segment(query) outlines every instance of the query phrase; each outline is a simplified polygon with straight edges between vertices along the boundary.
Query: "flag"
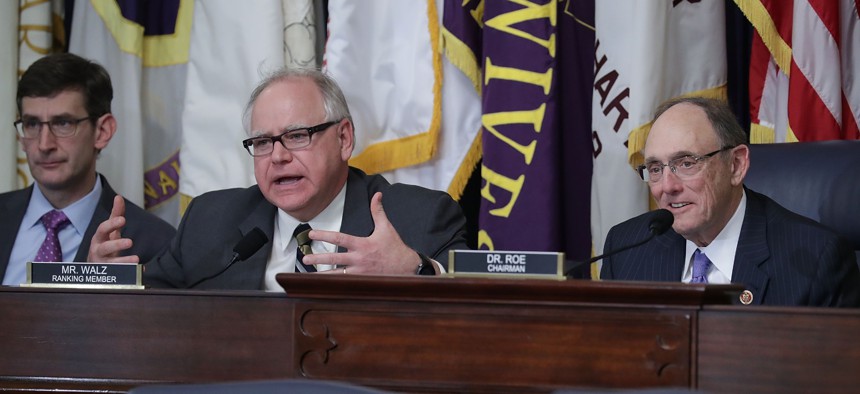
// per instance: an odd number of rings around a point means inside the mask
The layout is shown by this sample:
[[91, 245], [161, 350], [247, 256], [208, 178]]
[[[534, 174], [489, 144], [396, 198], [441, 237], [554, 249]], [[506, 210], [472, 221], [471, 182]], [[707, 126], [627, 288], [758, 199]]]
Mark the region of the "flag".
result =
[[[591, 183], [593, 167], [592, 128], [592, 88], [594, 80], [595, 0], [566, 0], [559, 2], [559, 70], [565, 70], [559, 73], [557, 83], [559, 98], [559, 127], [561, 135], [558, 145], [561, 152], [561, 168], [558, 181], [562, 186], [561, 195], [561, 211], [564, 251], [568, 260], [577, 261], [588, 261], [592, 253], [590, 220], [591, 198]], [[584, 278], [597, 277], [588, 271], [589, 266], [571, 272], [571, 276]]]
[[447, 191], [453, 198], [459, 200], [462, 196], [465, 188], [481, 157], [480, 133], [481, 115], [479, 84], [477, 77], [472, 70], [477, 69], [474, 54], [462, 46], [456, 38], [452, 37], [444, 24], [444, 18], [449, 14], [449, 8], [460, 9], [459, 3], [452, 6], [437, 0], [436, 26], [427, 26], [431, 33], [438, 30], [439, 37], [437, 50], [441, 53], [442, 75], [441, 98], [441, 125], [436, 144], [435, 154], [426, 162], [385, 172], [383, 174], [389, 181], [414, 184], [437, 190]]
[[353, 116], [356, 133], [356, 144], [350, 164], [372, 173], [380, 173], [427, 162], [436, 155], [441, 127], [442, 62], [438, 49], [438, 18], [435, 0], [418, 0], [378, 2], [363, 2], [351, 0], [330, 0], [329, 5], [328, 35], [324, 54], [324, 68], [341, 86]]
[[195, 5], [186, 88], [181, 127], [183, 131], [181, 152], [182, 174], [180, 185], [183, 210], [193, 197], [214, 190], [235, 187], [245, 187], [255, 184], [252, 159], [240, 142], [246, 138], [242, 124], [242, 111], [253, 89], [267, 73], [284, 66], [284, 12], [280, 0], [260, 0], [252, 2], [240, 2], [229, 0], [198, 0]]
[[179, 162], [179, 148], [181, 133], [182, 98], [185, 94], [185, 77], [194, 4], [193, 0], [181, 0], [165, 2], [94, 0], [75, 2], [69, 51], [102, 64], [109, 72], [113, 84], [114, 96], [112, 111], [117, 120], [117, 131], [108, 147], [101, 152], [97, 165], [98, 171], [105, 175], [116, 191], [130, 200], [174, 224], [178, 222]]
[[594, 3], [590, 1], [492, 2], [447, 0], [445, 4], [443, 24], [443, 45], [446, 55], [471, 81], [475, 91], [481, 93], [482, 135], [472, 147], [480, 148], [483, 159], [481, 170], [481, 205], [479, 213], [478, 247], [482, 249], [504, 250], [562, 251], [572, 258], [586, 258], [590, 253], [588, 215], [591, 177], [590, 120], [594, 33], [593, 29]]
[[15, 100], [16, 95], [18, 60], [18, 25], [19, 13], [17, 2], [8, 1], [0, 3], [0, 124], [5, 125], [4, 129], [12, 131], [0, 134], [0, 193], [17, 189], [16, 174], [18, 146], [15, 135], [16, 131], [11, 125], [17, 118], [17, 108]]
[[[482, 65], [480, 83], [482, 95], [482, 145], [483, 159], [481, 169], [482, 186], [479, 219], [478, 248], [493, 250], [556, 251], [562, 250], [559, 170], [561, 160], [558, 95], [556, 84], [560, 72], [558, 60], [558, 35], [559, 1], [547, 0], [516, 2], [470, 2], [463, 7], [460, 26], [469, 26], [476, 22], [481, 29], [481, 47], [473, 49]], [[479, 13], [483, 5], [483, 16], [480, 20], [475, 18]], [[466, 37], [468, 30], [460, 29]]]
[[[64, 10], [62, 0], [53, 0], [49, 2], [26, 2], [20, 6], [18, 21], [14, 26], [19, 30], [11, 37], [18, 37], [16, 48], [17, 54], [12, 56], [8, 59], [17, 58], [17, 66], [8, 70], [18, 69], [15, 81], [10, 87], [10, 92], [13, 104], [9, 107], [13, 112], [17, 112], [17, 105], [14, 101], [16, 94], [18, 77], [34, 62], [46, 54], [62, 51], [66, 45], [66, 31], [64, 25]], [[15, 149], [16, 156], [4, 156], [8, 157], [16, 157], [17, 168], [15, 172], [17, 180], [15, 188], [21, 188], [29, 186], [33, 181], [25, 155], [12, 135], [13, 139], [9, 145], [10, 149]], [[4, 11], [2, 15], [12, 17]]]
[[316, 46], [317, 36], [315, 9], [312, 0], [282, 0], [284, 23], [283, 33], [285, 66], [312, 68], [317, 66]]
[[860, 138], [860, 81], [853, 77], [860, 64], [860, 51], [857, 46], [860, 41], [860, 20], [856, 0], [797, 0], [790, 2], [768, 0], [736, 1], [755, 29], [750, 58], [750, 85], [751, 141], [755, 143], [805, 141]]
[[684, 1], [646, 2], [631, 0], [596, 1], [595, 16], [596, 30], [592, 124], [594, 131], [594, 161], [591, 216], [593, 242], [596, 253], [601, 253], [606, 235], [612, 226], [649, 210], [648, 189], [631, 166], [640, 164], [642, 160], [640, 152], [646, 139], [654, 109], [663, 101], [680, 96], [701, 96], [726, 100], [726, 56], [724, 3], [711, 1], [701, 2]]

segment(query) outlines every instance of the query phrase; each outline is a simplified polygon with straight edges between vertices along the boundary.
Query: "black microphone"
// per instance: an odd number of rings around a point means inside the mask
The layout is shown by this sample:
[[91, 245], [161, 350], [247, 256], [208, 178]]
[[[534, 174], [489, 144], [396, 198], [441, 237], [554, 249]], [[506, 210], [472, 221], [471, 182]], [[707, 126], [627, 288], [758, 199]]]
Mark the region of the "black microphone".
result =
[[577, 262], [564, 273], [567, 278], [575, 269], [584, 264], [591, 264], [604, 258], [641, 245], [649, 241], [658, 235], [665, 233], [672, 226], [674, 219], [673, 213], [665, 209], [659, 209], [650, 213], [649, 227], [650, 235], [642, 240], [636, 243], [622, 247], [594, 257], [585, 262]]
[[243, 261], [255, 253], [265, 245], [269, 240], [265, 233], [257, 227], [255, 227], [247, 234], [234, 246], [233, 251], [234, 253], [229, 263], [223, 269], [216, 273], [207, 277], [202, 278], [191, 285], [187, 288], [193, 288], [203, 282], [220, 275], [228, 269], [234, 264], [239, 261]]

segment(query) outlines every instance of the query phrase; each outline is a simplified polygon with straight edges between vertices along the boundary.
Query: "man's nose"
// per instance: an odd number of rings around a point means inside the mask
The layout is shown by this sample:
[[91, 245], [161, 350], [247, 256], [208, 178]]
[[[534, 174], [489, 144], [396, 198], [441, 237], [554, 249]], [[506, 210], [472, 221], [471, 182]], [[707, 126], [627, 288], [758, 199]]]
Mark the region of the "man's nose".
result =
[[683, 184], [681, 180], [672, 168], [668, 166], [666, 166], [663, 171], [663, 175], [659, 182], [662, 184], [663, 189], [667, 192], [678, 191], [683, 188]]
[[271, 154], [273, 161], [280, 162], [288, 162], [292, 160], [293, 156], [291, 151], [285, 147], [284, 142], [280, 140], [273, 144], [273, 150]]
[[39, 126], [39, 131], [37, 137], [40, 149], [48, 149], [54, 146], [56, 142], [56, 137], [50, 129], [49, 123], [41, 123]]

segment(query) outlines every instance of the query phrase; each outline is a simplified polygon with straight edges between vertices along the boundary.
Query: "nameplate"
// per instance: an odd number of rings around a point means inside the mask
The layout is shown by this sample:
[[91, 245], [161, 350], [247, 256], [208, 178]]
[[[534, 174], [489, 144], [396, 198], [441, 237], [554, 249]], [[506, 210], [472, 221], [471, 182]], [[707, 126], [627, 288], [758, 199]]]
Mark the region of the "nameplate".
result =
[[564, 280], [564, 253], [556, 252], [493, 251], [477, 250], [450, 250], [449, 254], [448, 271], [449, 276], [509, 277], [516, 278], [536, 278]]
[[38, 287], [94, 288], [116, 288], [143, 289], [141, 277], [141, 264], [111, 263], [47, 262], [27, 262], [27, 282], [21, 286]]

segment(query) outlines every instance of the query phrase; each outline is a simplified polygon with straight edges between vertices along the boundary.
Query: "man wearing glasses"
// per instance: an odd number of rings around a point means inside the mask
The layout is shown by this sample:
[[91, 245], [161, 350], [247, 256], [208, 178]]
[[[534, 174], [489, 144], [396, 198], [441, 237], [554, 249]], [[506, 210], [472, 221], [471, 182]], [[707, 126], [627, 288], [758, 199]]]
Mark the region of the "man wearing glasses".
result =
[[[243, 117], [243, 124], [249, 137], [241, 142], [252, 158], [257, 185], [248, 188], [217, 191], [196, 197], [189, 205], [169, 250], [147, 264], [144, 275], [145, 284], [154, 287], [213, 289], [260, 289], [282, 291], [274, 276], [279, 273], [434, 275], [441, 272], [450, 249], [466, 247], [464, 237], [465, 218], [454, 200], [445, 193], [403, 184], [390, 184], [380, 175], [369, 176], [348, 165], [355, 141], [352, 119], [345, 98], [334, 80], [316, 69], [282, 69], [269, 76], [253, 91]], [[124, 239], [110, 239], [106, 235], [115, 229], [114, 218], [103, 224], [94, 238], [92, 253], [95, 259], [125, 261], [129, 258], [114, 258], [114, 253], [123, 248]], [[265, 236], [261, 247], [242, 261], [231, 265], [234, 247], [257, 227]]]
[[[601, 271], [601, 279], [664, 281], [679, 281], [691, 283], [738, 283], [747, 287], [738, 301], [746, 304], [817, 306], [860, 306], [860, 275], [854, 252], [846, 242], [818, 223], [788, 211], [769, 198], [744, 187], [743, 181], [750, 164], [747, 137], [728, 107], [720, 101], [700, 98], [681, 98], [668, 101], [658, 108], [643, 150], [644, 164], [639, 167], [640, 174], [649, 187], [658, 207], [669, 210], [675, 218], [672, 228], [643, 245], [604, 259]], [[605, 250], [609, 251], [645, 238], [649, 232], [649, 213], [614, 226], [606, 237]]]
[[[26, 156], [30, 171], [35, 181], [34, 185], [21, 190], [0, 194], [0, 275], [3, 285], [18, 285], [26, 281], [26, 261], [86, 261], [91, 238], [99, 224], [109, 217], [116, 195], [105, 178], [96, 172], [96, 162], [99, 152], [107, 146], [117, 129], [117, 122], [110, 112], [113, 92], [109, 76], [102, 66], [72, 54], [47, 55], [33, 63], [20, 79], [17, 92], [17, 105], [20, 118], [14, 124], [18, 140]], [[123, 229], [124, 235], [137, 239], [128, 252], [150, 259], [165, 247], [175, 231], [173, 226], [127, 201], [127, 226]]]

